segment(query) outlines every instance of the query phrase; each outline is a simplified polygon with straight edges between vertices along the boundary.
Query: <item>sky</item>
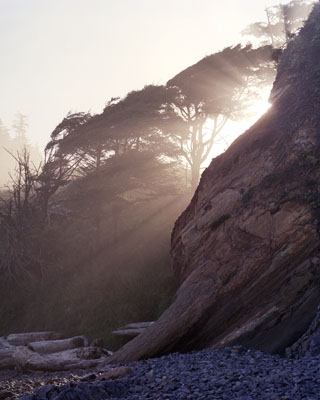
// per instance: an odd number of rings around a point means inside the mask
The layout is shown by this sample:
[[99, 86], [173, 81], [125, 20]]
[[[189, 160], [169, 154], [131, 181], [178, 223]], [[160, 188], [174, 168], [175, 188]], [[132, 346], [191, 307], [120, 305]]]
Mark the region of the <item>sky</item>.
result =
[[28, 135], [31, 142], [42, 147], [48, 142], [50, 134], [68, 112], [89, 111], [100, 114], [110, 97], [123, 96], [130, 91], [140, 89], [147, 84], [163, 84], [179, 72], [207, 55], [244, 40], [240, 33], [250, 22], [265, 21], [264, 7], [275, 3], [268, 0], [90, 0], [0, 0], [0, 118], [9, 129], [17, 110], [27, 116], [29, 123]]

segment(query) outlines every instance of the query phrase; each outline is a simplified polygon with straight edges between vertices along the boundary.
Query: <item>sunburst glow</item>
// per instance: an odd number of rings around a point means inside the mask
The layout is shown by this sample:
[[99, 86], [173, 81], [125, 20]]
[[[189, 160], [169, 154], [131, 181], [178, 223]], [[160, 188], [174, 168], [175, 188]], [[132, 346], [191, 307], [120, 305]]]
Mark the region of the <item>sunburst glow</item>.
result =
[[270, 102], [269, 104], [270, 89], [265, 89], [261, 94], [258, 100], [252, 104], [247, 111], [246, 116], [247, 117], [240, 121], [229, 121], [225, 126], [221, 133], [217, 139], [208, 158], [202, 167], [206, 167], [211, 163], [212, 158], [216, 157], [222, 153], [227, 150], [227, 149], [233, 141], [253, 125], [262, 115], [266, 113], [271, 106]]

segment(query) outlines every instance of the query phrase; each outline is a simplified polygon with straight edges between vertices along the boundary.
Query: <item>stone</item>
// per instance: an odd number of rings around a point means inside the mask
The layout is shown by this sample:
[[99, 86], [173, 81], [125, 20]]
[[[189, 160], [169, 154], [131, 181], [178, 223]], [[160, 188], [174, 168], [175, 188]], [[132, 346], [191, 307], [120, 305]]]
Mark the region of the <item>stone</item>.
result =
[[0, 400], [4, 399], [11, 398], [13, 397], [13, 393], [9, 391], [4, 390], [0, 390]]
[[132, 372], [131, 368], [124, 366], [121, 367], [113, 368], [109, 370], [105, 373], [99, 376], [98, 379], [100, 380], [104, 380], [117, 379], [117, 378], [125, 376], [132, 373]]

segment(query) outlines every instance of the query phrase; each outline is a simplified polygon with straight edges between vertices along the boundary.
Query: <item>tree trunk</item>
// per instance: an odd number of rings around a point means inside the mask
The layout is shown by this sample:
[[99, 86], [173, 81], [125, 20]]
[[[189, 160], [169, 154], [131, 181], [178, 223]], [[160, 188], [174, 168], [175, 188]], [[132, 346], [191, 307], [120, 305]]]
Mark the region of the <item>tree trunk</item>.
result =
[[169, 308], [161, 315], [159, 319], [137, 336], [121, 348], [107, 360], [111, 364], [122, 362], [133, 361], [152, 357], [168, 353], [191, 332], [197, 328], [212, 305], [216, 294], [212, 290], [212, 279], [207, 280], [205, 275], [204, 279], [198, 282], [194, 281], [189, 286], [181, 287], [177, 293], [175, 300]]
[[200, 175], [200, 163], [196, 161], [195, 161], [192, 166], [191, 169], [191, 189], [192, 193], [195, 192], [196, 189], [199, 183]]

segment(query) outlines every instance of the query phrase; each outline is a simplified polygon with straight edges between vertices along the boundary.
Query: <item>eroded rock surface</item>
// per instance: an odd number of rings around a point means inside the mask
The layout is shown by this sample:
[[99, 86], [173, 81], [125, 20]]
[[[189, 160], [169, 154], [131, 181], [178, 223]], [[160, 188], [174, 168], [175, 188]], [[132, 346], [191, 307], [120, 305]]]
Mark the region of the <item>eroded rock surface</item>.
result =
[[226, 153], [215, 159], [204, 173], [198, 188], [189, 206], [176, 222], [172, 237], [172, 251], [173, 267], [180, 284], [175, 300], [156, 323], [126, 345], [111, 357], [112, 362], [135, 360], [165, 353], [174, 350], [182, 351], [239, 344], [269, 352], [280, 352], [293, 343], [306, 331], [316, 312], [320, 297], [320, 265], [319, 260], [320, 176], [320, 7], [318, 3], [300, 34], [288, 47], [281, 60], [271, 97], [273, 106], [254, 126], [233, 143]]
[[318, 307], [317, 313], [314, 319], [308, 329], [304, 334], [298, 341], [288, 348], [286, 350], [286, 356], [289, 358], [299, 358], [303, 357], [316, 356], [320, 355], [320, 307]]

